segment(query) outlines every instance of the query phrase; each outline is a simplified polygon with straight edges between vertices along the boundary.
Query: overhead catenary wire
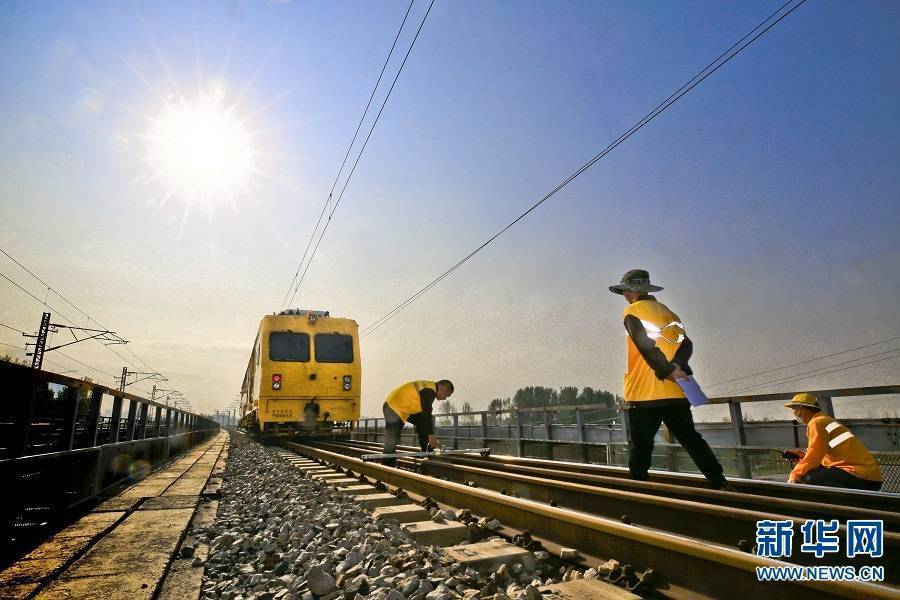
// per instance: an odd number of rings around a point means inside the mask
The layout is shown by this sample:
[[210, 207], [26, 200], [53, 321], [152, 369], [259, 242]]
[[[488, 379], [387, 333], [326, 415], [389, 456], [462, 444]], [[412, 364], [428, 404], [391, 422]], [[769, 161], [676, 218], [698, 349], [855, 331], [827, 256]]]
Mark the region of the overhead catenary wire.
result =
[[782, 366], [757, 372], [726, 380], [710, 384], [704, 387], [710, 388], [748, 379], [762, 375], [768, 374], [798, 366], [815, 362], [856, 351], [895, 341], [900, 340], [900, 336], [896, 336], [868, 344], [851, 348]]
[[352, 177], [366, 148], [407, 61], [416, 43], [434, 4], [435, 0], [431, 1], [423, 17], [389, 89], [362, 145], [358, 154], [337, 198], [319, 237], [308, 260], [303, 272], [295, 288], [289, 304], [291, 304], [299, 291], [310, 265], [340, 203]]
[[0, 327], [3, 327], [22, 334], [24, 335], [28, 335], [27, 332], [26, 332], [22, 330], [2, 323], [0, 323]]
[[[59, 350], [55, 351], [60, 355], [78, 364], [102, 374], [115, 378], [116, 375], [100, 369], [92, 365], [83, 362]], [[0, 326], [22, 334], [23, 335], [28, 335], [27, 332], [15, 327], [0, 322]], [[27, 352], [29, 348], [5, 343], [2, 344], [6, 346], [23, 350]], [[45, 360], [62, 368], [66, 368], [64, 366], [45, 358]]]
[[66, 298], [66, 297], [45, 282], [28, 268], [2, 248], [0, 248], [0, 253], [4, 254], [9, 259], [44, 286], [48, 291], [52, 292], [69, 305], [80, 313], [89, 320], [99, 325], [92, 317], [83, 311]]
[[328, 196], [309, 239], [297, 269], [281, 303], [280, 308], [284, 309], [295, 283], [305, 262], [313, 240], [326, 211], [333, 197], [333, 193], [342, 174], [348, 158], [355, 143], [364, 120], [367, 115], [375, 94], [395, 49], [400, 35], [416, 0], [411, 0], [402, 20], [369, 98], [344, 157]]
[[[0, 252], [7, 257], [42, 285], [84, 316], [89, 321], [104, 329], [108, 329], [72, 302], [66, 297], [47, 283], [5, 250], [0, 247]], [[41, 299], [4, 273], [0, 272], [1, 276], [17, 288], [72, 325], [77, 325], [77, 321], [48, 303], [46, 299]], [[94, 340], [128, 365], [136, 369], [141, 369], [135, 362], [124, 356], [108, 345], [104, 344], [98, 340]], [[125, 350], [146, 368], [158, 372], [148, 363], [135, 354], [131, 349], [125, 346]]]
[[[72, 302], [64, 295], [47, 283], [5, 250], [0, 247], [0, 252], [12, 261], [46, 288], [48, 292], [52, 292], [58, 297], [85, 317], [88, 321], [106, 329], [107, 328]], [[67, 321], [71, 324], [76, 324], [76, 321], [67, 316], [57, 309], [48, 304], [47, 299], [42, 300], [5, 275], [0, 273], [7, 280], [47, 308]], [[147, 368], [154, 370], [149, 364], [138, 356], [129, 348], [126, 345], [124, 349]], [[121, 356], [118, 352], [106, 346], [109, 349], [121, 359], [133, 367], [138, 368], [133, 362]]]
[[525, 211], [448, 269], [439, 275], [422, 288], [364, 329], [361, 333], [362, 338], [368, 336], [455, 271], [508, 230], [590, 168], [617, 147], [729, 62], [763, 35], [804, 4], [807, 0], [801, 0], [785, 11], [795, 0], [788, 0], [753, 29], [720, 55], [716, 59], [695, 75], [656, 107], [597, 154], [580, 167]]
[[[21, 346], [16, 345], [3, 342], [0, 342], [0, 346], [22, 350], [26, 352], [28, 351], [28, 348]], [[49, 359], [45, 358], [44, 361], [54, 365], [62, 369], [67, 369], [67, 367]], [[80, 373], [79, 371], [75, 370], [76, 373]]]
[[[893, 349], [826, 366], [795, 374], [763, 383], [744, 388], [722, 395], [727, 396], [741, 395], [747, 392], [776, 385], [800, 380], [815, 376], [819, 376], [867, 365], [881, 362], [895, 358], [900, 358], [900, 348]], [[836, 367], [840, 367], [861, 361], [886, 356], [884, 355], [894, 354], [892, 356], [843, 368], [832, 370]]]

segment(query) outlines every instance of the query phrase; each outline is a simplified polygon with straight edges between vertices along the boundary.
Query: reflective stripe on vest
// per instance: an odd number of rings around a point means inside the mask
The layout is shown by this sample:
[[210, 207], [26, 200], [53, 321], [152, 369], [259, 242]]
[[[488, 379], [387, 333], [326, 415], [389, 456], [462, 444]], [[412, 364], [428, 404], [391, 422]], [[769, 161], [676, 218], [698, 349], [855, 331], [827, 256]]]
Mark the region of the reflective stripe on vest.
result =
[[[854, 436], [847, 428], [837, 421], [833, 421], [826, 425], [825, 429], [829, 436], [829, 441], [828, 443], [831, 448], [835, 448], [842, 443]], [[832, 436], [833, 432], [842, 427], [847, 430], [833, 437]]]
[[[654, 299], [648, 298], [631, 303], [623, 312], [623, 317], [632, 316], [640, 320], [647, 335], [670, 362], [685, 338], [684, 326], [679, 317], [667, 307]], [[643, 358], [631, 338], [626, 336], [627, 342], [627, 371], [624, 378], [624, 396], [626, 401], [631, 402], [650, 401], [660, 399], [685, 398], [684, 393], [674, 381], [658, 379], [653, 371]]]
[[[660, 328], [652, 322], [641, 319], [641, 322], [649, 338], [656, 340], [661, 338], [673, 344], [680, 344], [684, 339], [684, 327], [682, 323], [678, 321], [672, 321]], [[665, 333], [670, 329], [675, 329], [674, 332]], [[669, 336], [675, 333], [675, 339]]]

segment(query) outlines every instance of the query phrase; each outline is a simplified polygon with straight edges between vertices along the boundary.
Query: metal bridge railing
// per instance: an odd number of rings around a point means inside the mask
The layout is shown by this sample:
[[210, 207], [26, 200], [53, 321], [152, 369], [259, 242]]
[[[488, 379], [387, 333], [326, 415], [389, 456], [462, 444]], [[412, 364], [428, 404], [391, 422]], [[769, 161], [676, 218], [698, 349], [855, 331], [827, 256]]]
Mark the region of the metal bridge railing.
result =
[[[218, 428], [218, 424], [202, 416], [158, 403], [139, 396], [98, 384], [39, 370], [0, 360], [0, 386], [6, 399], [0, 406], [0, 460], [92, 447], [118, 442], [171, 436], [185, 433]], [[111, 399], [111, 415], [101, 416], [101, 408], [104, 398]]]
[[[490, 447], [494, 453], [548, 459], [566, 460], [613, 466], [628, 466], [628, 411], [588, 405], [516, 409], [435, 415], [436, 434], [455, 449]], [[698, 427], [711, 444], [729, 476], [786, 482], [791, 465], [780, 454], [786, 448], [806, 448], [805, 426], [789, 422], [744, 422], [741, 404], [755, 402], [777, 402], [782, 404], [797, 392], [712, 398], [711, 404], [725, 404], [729, 407], [730, 425], [698, 422]], [[863, 439], [881, 465], [884, 478], [883, 491], [900, 492], [900, 452], [894, 450], [900, 440], [900, 419], [857, 419], [843, 421]], [[664, 426], [657, 438], [653, 459], [653, 468], [681, 472], [699, 472], [686, 452], [679, 444], [673, 444]], [[833, 399], [847, 397], [874, 397], [900, 393], [900, 385], [810, 391], [818, 398], [824, 412], [834, 417]], [[384, 441], [384, 418], [362, 418], [354, 423], [354, 437], [370, 441]], [[417, 440], [411, 427], [402, 434], [402, 443], [416, 446]]]
[[[0, 481], [12, 486], [14, 493], [8, 494], [0, 512], [5, 543], [1, 555], [30, 538], [37, 538], [70, 510], [118, 485], [138, 479], [157, 465], [217, 432], [219, 425], [210, 419], [112, 388], [0, 360], [0, 389], [4, 393], [0, 406]], [[111, 415], [101, 415], [104, 402], [111, 407]]]

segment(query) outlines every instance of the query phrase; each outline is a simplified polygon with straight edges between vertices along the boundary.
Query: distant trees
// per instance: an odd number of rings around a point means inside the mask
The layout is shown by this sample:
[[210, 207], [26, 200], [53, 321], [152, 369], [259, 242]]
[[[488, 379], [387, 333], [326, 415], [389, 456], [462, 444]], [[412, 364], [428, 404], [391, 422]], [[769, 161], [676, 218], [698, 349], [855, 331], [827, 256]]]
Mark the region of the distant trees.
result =
[[[594, 405], [601, 414], [591, 416], [595, 418], [611, 418], [615, 415], [617, 404], [622, 400], [611, 392], [585, 387], [580, 390], [574, 386], [563, 386], [559, 390], [541, 386], [529, 386], [517, 390], [513, 397], [504, 399], [496, 398], [491, 400], [487, 408], [492, 414], [490, 420], [495, 424], [509, 419], [508, 415], [502, 416], [495, 415], [499, 411], [507, 411], [517, 409], [551, 407], [560, 407], [580, 405]], [[561, 421], [574, 421], [574, 411], [562, 411], [558, 413]], [[608, 416], [602, 414], [607, 412]]]
[[447, 414], [453, 413], [457, 412], [456, 407], [450, 400], [444, 400], [439, 403], [438, 407], [440, 413]]
[[13, 356], [8, 353], [0, 357], [0, 361], [4, 361], [16, 364], [24, 365], [28, 364], [26, 360]]
[[474, 422], [474, 410], [469, 401], [465, 401], [462, 406], [463, 418], [464, 422], [470, 423]]

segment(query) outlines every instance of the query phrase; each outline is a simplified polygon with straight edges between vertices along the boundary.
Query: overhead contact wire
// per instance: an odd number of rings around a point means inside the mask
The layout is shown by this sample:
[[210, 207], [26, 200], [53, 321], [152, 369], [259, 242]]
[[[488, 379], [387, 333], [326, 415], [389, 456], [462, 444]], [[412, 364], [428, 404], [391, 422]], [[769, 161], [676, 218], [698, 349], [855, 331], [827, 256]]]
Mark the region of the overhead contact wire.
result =
[[[7, 252], [0, 247], [1, 252], [45, 287], [80, 313], [91, 322], [101, 327], [108, 329], [69, 300], [62, 294], [45, 282], [33, 272]], [[14, 280], [0, 271], [1, 276], [17, 288], [73, 326], [77, 326], [77, 322], [31, 292]], [[126, 363], [136, 369], [141, 368], [131, 360], [123, 356], [112, 348], [98, 340], [94, 340]], [[147, 368], [155, 372], [159, 372], [138, 356], [126, 346], [126, 350]], [[99, 372], [106, 373], [93, 367], [89, 367]]]
[[848, 349], [825, 355], [762, 371], [711, 384], [704, 387], [712, 387], [719, 386], [755, 377], [761, 375], [768, 374], [798, 366], [815, 362], [829, 358], [887, 343], [898, 340], [900, 340], [900, 336], [886, 339], [876, 342]]
[[337, 199], [330, 213], [302, 274], [289, 304], [291, 303], [298, 292], [316, 252], [341, 201], [358, 164], [377, 125], [387, 103], [422, 30], [436, 0], [432, 0], [421, 22], [382, 104], [375, 118], [364, 142], [344, 183]]
[[369, 335], [460, 267], [479, 252], [586, 171], [609, 153], [658, 116], [730, 61], [807, 1], [802, 0], [780, 16], [774, 18], [790, 4], [791, 0], [781, 6], [747, 34], [696, 75], [600, 152], [579, 168], [515, 219], [424, 287], [363, 330], [361, 337]]
[[[740, 389], [741, 390], [723, 395], [728, 396], [739, 395], [750, 391], [775, 385], [803, 379], [813, 375], [823, 375], [848, 369], [884, 361], [894, 358], [900, 358], [900, 349], [889, 350], [830, 365], [791, 375], [782, 378]], [[863, 363], [832, 371], [830, 369], [874, 358], [881, 357], [890, 354], [896, 355], [874, 361]]]
[[333, 183], [327, 199], [324, 204], [297, 269], [290, 285], [281, 303], [281, 308], [284, 309], [287, 302], [287, 298], [293, 288], [302, 268], [313, 240], [325, 213], [331, 201], [333, 194], [356, 140], [362, 125], [371, 105], [372, 101], [395, 49], [400, 35], [414, 4], [416, 0], [411, 0], [396, 34], [388, 55], [385, 60], [362, 115], [357, 126], [352, 139], [348, 147], [336, 177]]

